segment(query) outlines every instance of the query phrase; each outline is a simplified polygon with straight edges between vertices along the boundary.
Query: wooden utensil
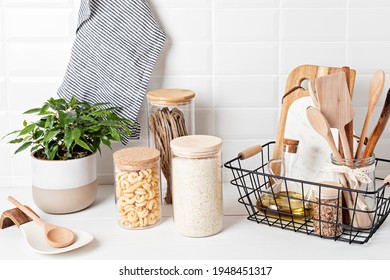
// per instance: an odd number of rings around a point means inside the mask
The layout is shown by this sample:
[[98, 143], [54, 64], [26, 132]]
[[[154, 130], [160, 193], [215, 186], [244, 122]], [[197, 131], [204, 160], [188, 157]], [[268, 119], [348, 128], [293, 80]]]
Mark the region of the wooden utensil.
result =
[[[352, 76], [351, 73], [352, 70], [348, 66], [344, 66], [343, 65], [342, 70], [345, 74], [350, 97], [352, 98], [353, 97], [354, 83], [351, 83]], [[345, 126], [345, 130], [349, 145], [350, 148], [351, 146], [351, 150], [353, 151], [354, 143], [354, 137], [353, 124], [353, 120]], [[344, 154], [344, 152], [342, 148], [342, 145], [339, 145], [339, 150], [342, 155]], [[339, 138], [339, 142], [341, 142], [340, 140]], [[352, 156], [353, 156], [353, 152], [352, 152]]]
[[44, 229], [46, 239], [49, 245], [56, 248], [61, 248], [66, 247], [74, 243], [75, 239], [75, 234], [71, 230], [46, 223], [37, 216], [36, 214], [20, 203], [14, 198], [9, 195], [8, 200], [12, 203], [38, 224]]
[[[306, 111], [307, 116], [310, 123], [314, 130], [318, 132], [327, 142], [331, 149], [333, 154], [338, 161], [342, 161], [343, 159], [340, 153], [337, 148], [331, 133], [330, 126], [327, 120], [320, 110], [314, 107], [308, 107]], [[353, 220], [353, 226], [358, 227], [365, 227], [371, 224], [371, 218], [368, 214], [363, 212], [355, 211], [356, 219]], [[344, 191], [343, 194], [350, 214], [351, 220], [353, 217], [353, 211], [354, 205], [351, 198], [349, 191]], [[358, 196], [358, 200], [357, 207], [362, 208], [367, 207], [364, 199]], [[347, 188], [347, 183], [345, 178], [341, 173], [339, 176], [341, 184], [345, 188]]]
[[364, 140], [365, 139], [371, 118], [373, 112], [381, 94], [384, 86], [385, 79], [385, 75], [384, 71], [380, 70], [378, 70], [373, 76], [370, 82], [369, 93], [369, 101], [368, 108], [364, 123], [361, 134], [359, 143], [356, 151], [355, 158], [358, 159], [360, 158], [363, 146]]
[[309, 95], [311, 98], [315, 107], [319, 108], [320, 105], [318, 99], [317, 93], [315, 89], [314, 90], [314, 86], [311, 81], [308, 81], [308, 85], [307, 83]]
[[337, 128], [339, 132], [344, 152], [345, 152], [345, 158], [348, 160], [352, 159], [352, 153], [345, 130], [345, 126], [353, 120], [354, 114], [351, 97], [349, 93], [344, 71], [317, 78], [315, 82], [321, 111], [329, 123], [330, 127]]
[[[301, 85], [302, 81], [307, 80], [314, 81], [318, 77], [326, 75], [333, 73], [344, 71], [342, 68], [331, 67], [312, 65], [300, 65], [294, 69], [290, 72], [286, 82], [283, 99], [282, 100], [282, 105], [276, 137], [273, 155], [273, 158], [281, 158], [283, 140], [285, 137], [286, 122], [289, 110], [292, 104], [297, 100], [304, 97], [309, 96], [308, 91], [304, 89]], [[350, 90], [350, 94], [354, 93], [353, 92], [354, 84], [356, 75], [356, 71], [353, 69], [349, 69], [348, 73], [348, 86]]]
[[364, 151], [363, 158], [371, 157], [373, 153], [376, 145], [386, 126], [390, 116], [390, 88], [387, 93], [387, 94], [383, 108], [378, 121], [368, 140], [367, 145]]

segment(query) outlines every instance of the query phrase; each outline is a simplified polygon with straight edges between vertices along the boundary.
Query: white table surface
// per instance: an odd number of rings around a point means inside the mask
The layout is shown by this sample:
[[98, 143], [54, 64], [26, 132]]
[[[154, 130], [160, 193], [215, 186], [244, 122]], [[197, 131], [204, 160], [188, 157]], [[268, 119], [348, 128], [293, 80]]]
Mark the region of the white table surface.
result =
[[97, 199], [91, 207], [77, 213], [62, 215], [53, 215], [42, 212], [33, 204], [30, 187], [0, 188], [0, 212], [14, 207], [7, 200], [7, 195], [12, 195], [21, 202], [31, 207], [47, 222], [85, 231], [91, 233], [95, 238], [93, 242], [86, 246], [77, 250], [57, 255], [41, 255], [33, 251], [28, 247], [20, 230], [15, 226], [0, 231], [0, 259], [5, 260], [31, 259], [62, 260], [135, 259], [143, 260], [164, 259], [256, 259], [278, 260], [295, 259], [390, 259], [390, 221], [387, 219], [367, 244], [361, 245], [333, 241], [264, 225], [259, 225], [246, 219], [245, 207], [237, 202], [238, 194], [236, 188], [229, 184], [224, 184], [224, 229], [217, 235], [205, 238], [190, 238], [182, 236], [176, 232], [171, 214], [172, 210], [170, 206], [165, 206], [163, 220], [161, 224], [156, 227], [145, 230], [124, 230], [117, 224], [114, 200], [113, 186], [100, 186]]

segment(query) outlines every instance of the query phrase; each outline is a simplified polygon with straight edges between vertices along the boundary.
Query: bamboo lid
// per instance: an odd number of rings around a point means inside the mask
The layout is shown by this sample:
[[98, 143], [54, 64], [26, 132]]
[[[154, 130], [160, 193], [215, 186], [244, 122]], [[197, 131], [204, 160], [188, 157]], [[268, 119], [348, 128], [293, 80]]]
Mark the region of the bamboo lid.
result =
[[222, 139], [214, 136], [206, 135], [187, 135], [189, 136], [184, 136], [173, 139], [170, 143], [170, 146], [172, 150], [176, 155], [185, 157], [198, 156], [204, 156], [217, 151], [221, 148], [222, 144]]
[[148, 164], [153, 163], [159, 160], [160, 154], [158, 150], [154, 148], [142, 147], [133, 147], [131, 148], [127, 148], [116, 151], [113, 155], [113, 157], [115, 164], [123, 166], [134, 166]]
[[186, 104], [191, 102], [195, 96], [195, 94], [193, 91], [185, 89], [158, 89], [156, 90], [150, 91], [147, 93], [147, 97], [149, 102], [154, 105], [175, 105]]
[[315, 197], [319, 198], [321, 195], [321, 199], [334, 199], [339, 197], [342, 195], [340, 190], [342, 187], [343, 186], [339, 183], [334, 181], [321, 181], [317, 183], [327, 185], [338, 187], [340, 189], [334, 188], [332, 188], [324, 186], [321, 187], [321, 192], [319, 186], [315, 186], [314, 185], [313, 190]]

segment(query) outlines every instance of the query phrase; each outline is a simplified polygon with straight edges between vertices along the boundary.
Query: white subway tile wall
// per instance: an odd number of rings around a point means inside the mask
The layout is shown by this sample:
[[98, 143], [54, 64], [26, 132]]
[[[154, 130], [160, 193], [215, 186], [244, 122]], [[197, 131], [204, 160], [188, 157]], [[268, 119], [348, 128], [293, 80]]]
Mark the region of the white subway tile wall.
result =
[[[287, 76], [292, 69], [301, 64], [313, 64], [339, 67], [347, 65], [357, 70], [354, 98], [356, 132], [359, 133], [365, 116], [370, 78], [377, 69], [384, 69], [390, 80], [390, 1], [385, 0], [167, 0], [149, 0], [150, 4], [168, 37], [150, 81], [149, 89], [165, 88], [188, 88], [196, 91], [196, 133], [201, 134], [212, 134], [224, 139], [223, 162], [232, 159], [242, 149], [258, 143], [263, 144], [275, 138], [281, 101]], [[21, 113], [31, 107], [38, 106], [49, 97], [55, 96], [67, 66], [74, 38], [80, 0], [0, 0], [0, 136], [19, 128], [26, 117]], [[16, 147], [1, 140], [0, 145], [0, 187], [30, 185], [31, 179], [28, 152], [13, 156]], [[104, 147], [98, 167], [100, 183], [112, 184], [112, 151]], [[390, 158], [390, 128], [387, 128], [378, 145], [377, 156]], [[146, 102], [144, 102], [139, 119], [143, 127], [141, 140], [131, 141], [130, 146], [147, 145], [147, 135]], [[375, 111], [373, 122], [378, 118], [385, 95], [383, 93]], [[114, 144], [113, 151], [122, 148], [121, 144]], [[225, 170], [224, 179], [229, 180], [229, 172]], [[390, 82], [386, 82], [384, 92], [390, 87]]]

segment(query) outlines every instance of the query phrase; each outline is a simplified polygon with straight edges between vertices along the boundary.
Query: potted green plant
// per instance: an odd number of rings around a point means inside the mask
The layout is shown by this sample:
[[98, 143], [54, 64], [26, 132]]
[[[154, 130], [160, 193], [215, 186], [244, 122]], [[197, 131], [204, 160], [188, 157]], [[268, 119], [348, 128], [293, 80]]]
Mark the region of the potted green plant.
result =
[[14, 153], [18, 153], [30, 147], [32, 166], [32, 192], [34, 201], [41, 210], [50, 213], [69, 213], [81, 210], [91, 205], [96, 198], [97, 188], [96, 153], [100, 151], [102, 143], [111, 148], [111, 141], [122, 141], [124, 136], [129, 136], [132, 122], [118, 116], [113, 112], [118, 107], [109, 107], [108, 103], [89, 104], [85, 102], [81, 102], [72, 97], [68, 103], [63, 99], [50, 98], [41, 107], [28, 110], [23, 114], [36, 114], [41, 118], [34, 122], [23, 121], [23, 128], [12, 132], [3, 137], [10, 135], [17, 135], [9, 144], [21, 144]]

